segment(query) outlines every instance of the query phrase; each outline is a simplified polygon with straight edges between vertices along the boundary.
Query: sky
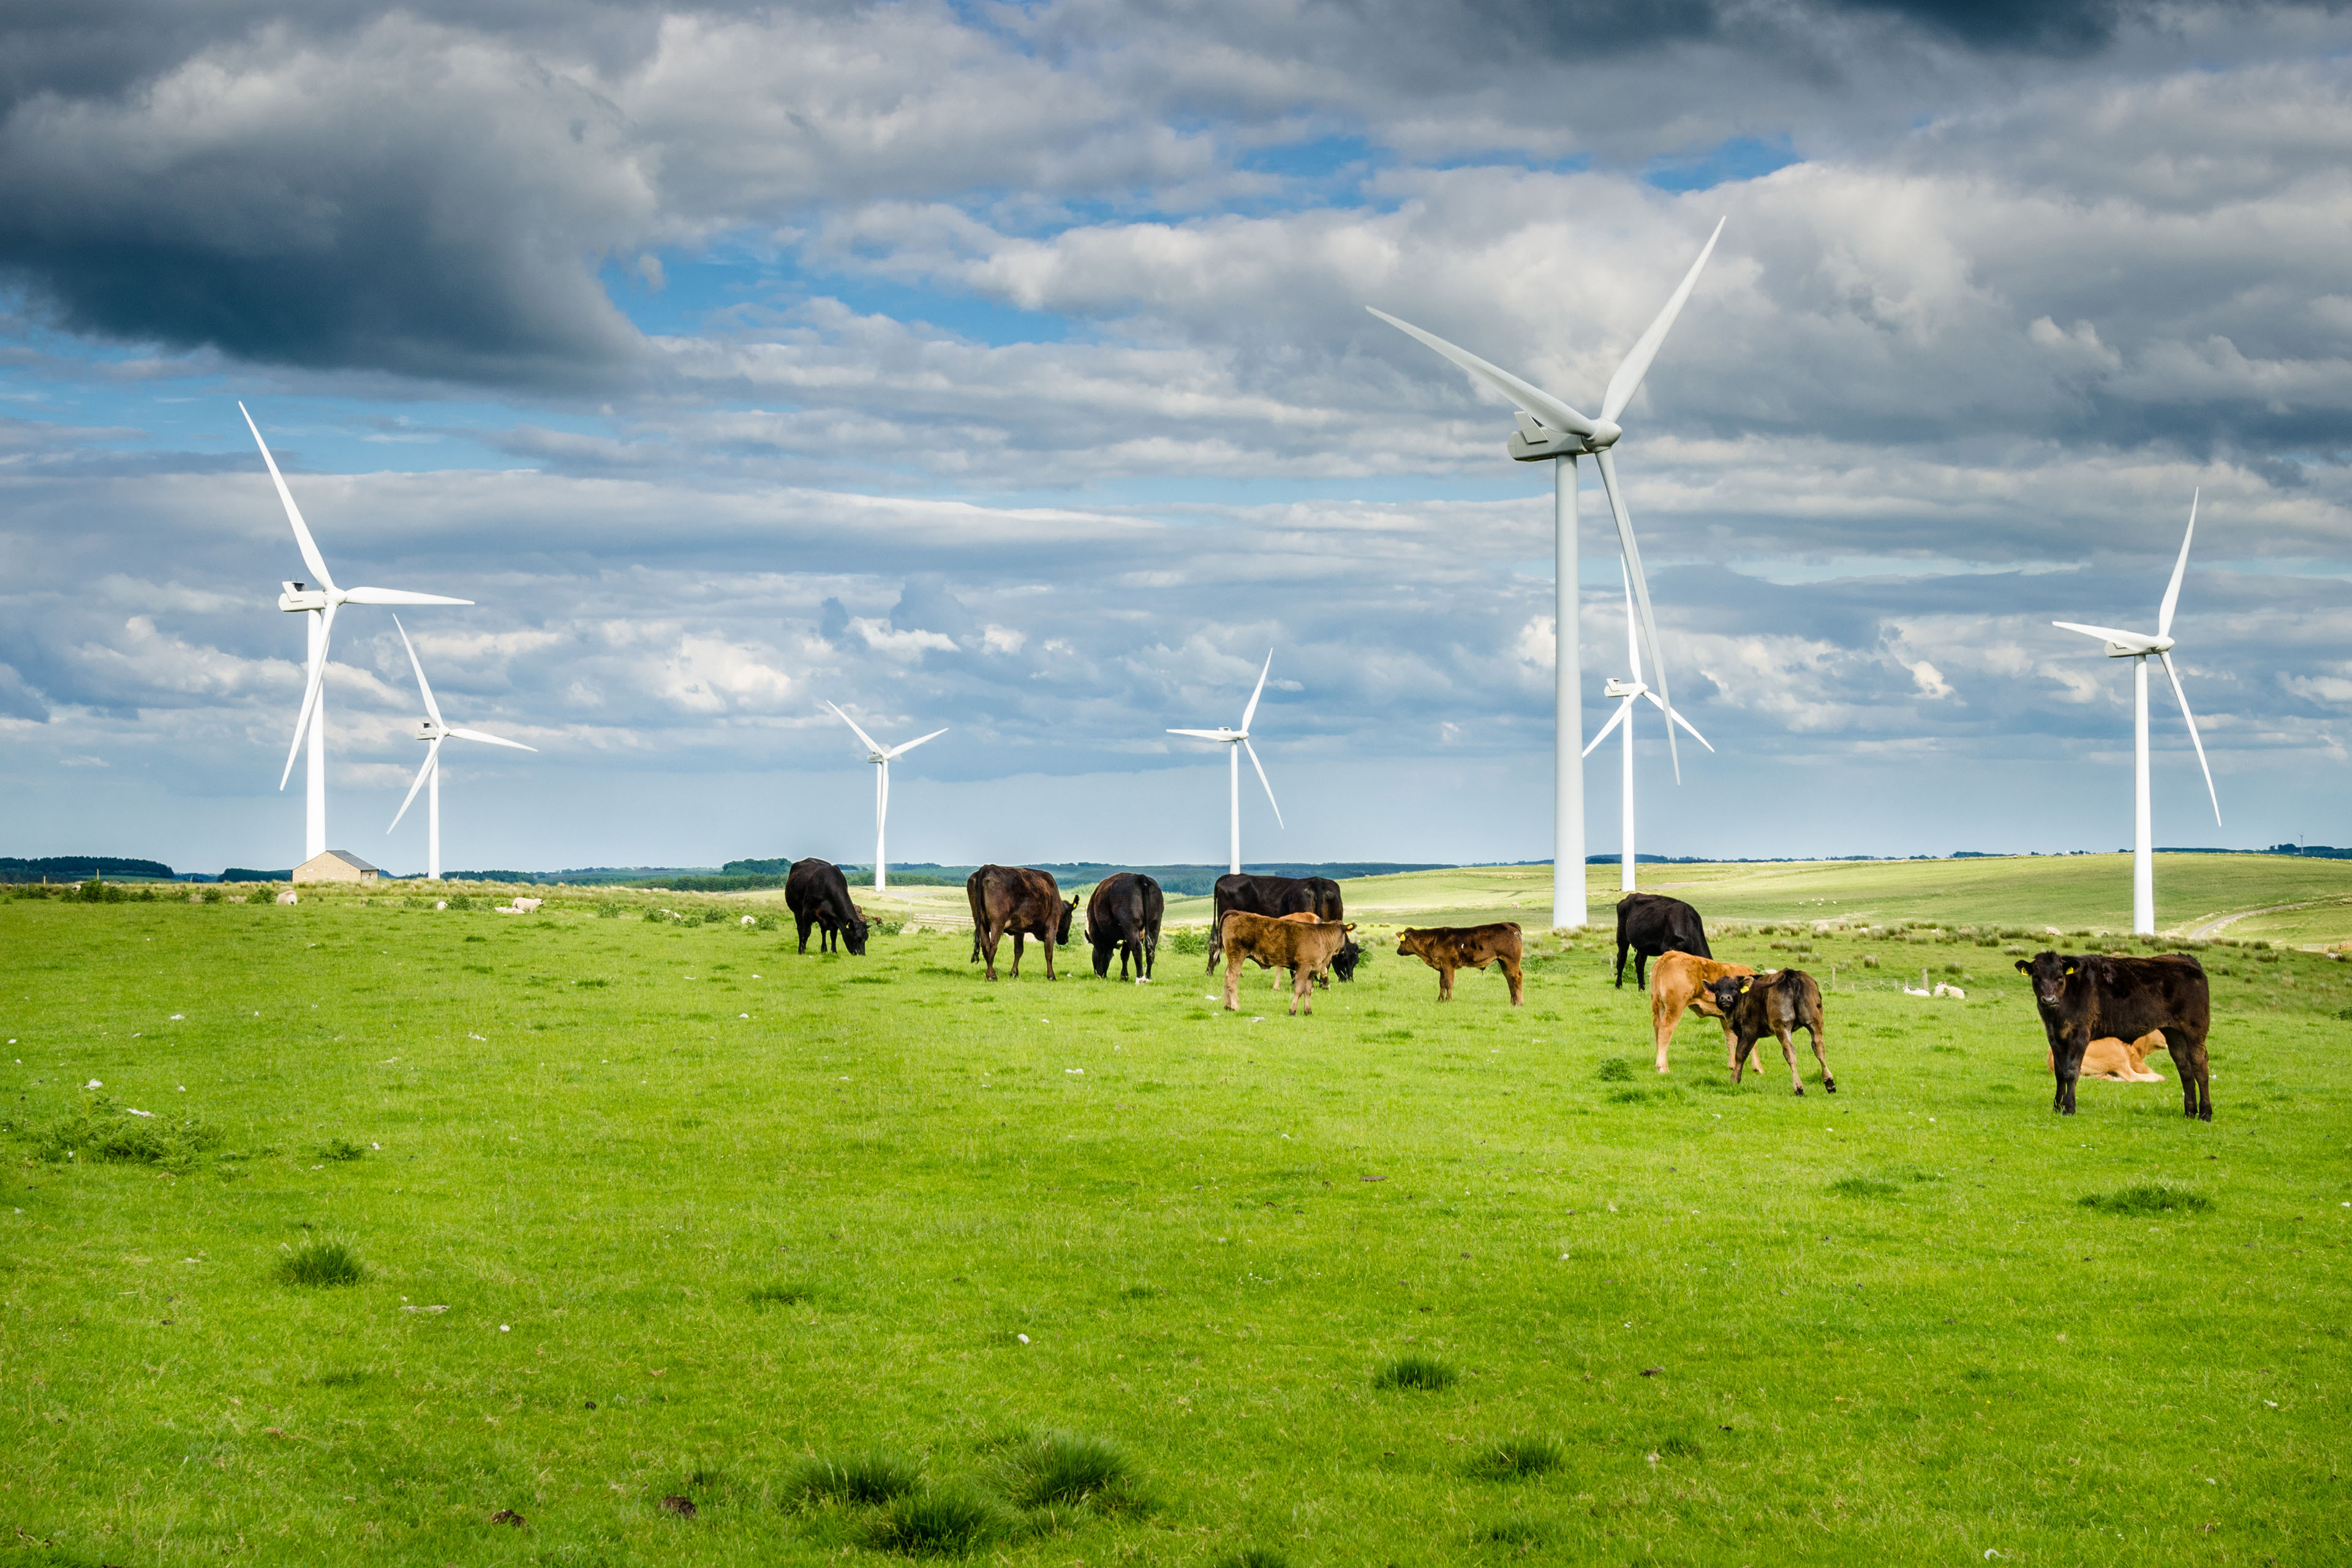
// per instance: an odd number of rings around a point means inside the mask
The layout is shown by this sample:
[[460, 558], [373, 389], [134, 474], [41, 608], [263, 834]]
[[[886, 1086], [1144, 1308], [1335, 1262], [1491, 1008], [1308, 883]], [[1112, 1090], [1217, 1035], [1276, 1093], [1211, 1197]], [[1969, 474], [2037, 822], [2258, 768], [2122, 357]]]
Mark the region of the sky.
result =
[[[1282, 806], [1244, 795], [1248, 859], [1523, 860], [1550, 856], [1554, 647], [1549, 468], [1508, 460], [1509, 407], [1363, 307], [1438, 331], [1587, 410], [1721, 218], [1723, 238], [1633, 404], [1618, 454], [1676, 704], [1715, 747], [1683, 746], [1678, 784], [1654, 721], [1635, 752], [1643, 851], [1724, 857], [2116, 849], [2131, 840], [2131, 672], [2053, 618], [2151, 629], [2196, 495], [2201, 498], [2174, 656], [2210, 757], [2220, 823], [2160, 670], [2151, 706], [2158, 845], [2351, 844], [2352, 21], [2340, 5], [2050, 0], [1129, 0], [671, 6], [586, 1], [17, 0], [0, 16], [0, 854], [132, 854], [199, 871], [299, 858], [302, 782], [277, 788], [302, 686], [303, 633], [277, 584], [307, 574], [236, 403], [267, 436], [338, 580], [476, 600], [402, 613], [447, 720], [526, 742], [536, 754], [448, 743], [444, 863], [525, 868], [872, 855], [872, 771], [828, 700], [887, 742], [950, 730], [893, 768], [892, 860], [1222, 860], [1227, 812], [1223, 752], [1163, 731], [1234, 722], [1272, 652], [1255, 740]], [[339, 619], [329, 672], [330, 841], [398, 871], [424, 864], [421, 814], [385, 832], [421, 760], [419, 700], [390, 610], [354, 606]], [[1627, 657], [1617, 543], [1588, 463], [1577, 576], [1588, 736]], [[1588, 763], [1591, 851], [1619, 845], [1616, 739]]]

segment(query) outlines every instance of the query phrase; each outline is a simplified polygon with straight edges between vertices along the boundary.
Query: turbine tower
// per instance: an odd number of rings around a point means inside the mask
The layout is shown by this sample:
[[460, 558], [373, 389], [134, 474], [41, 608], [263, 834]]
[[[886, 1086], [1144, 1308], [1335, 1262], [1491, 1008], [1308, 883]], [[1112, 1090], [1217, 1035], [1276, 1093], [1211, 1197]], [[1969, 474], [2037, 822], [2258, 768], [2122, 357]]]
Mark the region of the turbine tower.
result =
[[867, 761], [877, 767], [877, 833], [873, 888], [877, 895], [887, 891], [885, 841], [889, 788], [889, 762], [947, 731], [945, 728], [892, 748], [884, 748], [836, 706], [828, 701], [824, 704], [850, 727], [868, 750]]
[[472, 605], [472, 601], [413, 592], [366, 587], [338, 588], [257, 426], [240, 401], [238, 406], [257, 441], [293, 531], [299, 549], [318, 586], [286, 581], [278, 605], [282, 611], [308, 616], [308, 669], [305, 692], [279, 788], [284, 790], [307, 732], [309, 742], [304, 863], [326, 851], [324, 718], [322, 683], [332, 624], [341, 605]]
[[1171, 729], [1166, 732], [1213, 741], [1226, 745], [1229, 752], [1230, 871], [1237, 875], [1241, 869], [1238, 773], [1239, 753], [1246, 750], [1280, 825], [1285, 826], [1265, 771], [1249, 742], [1249, 729], [1270, 670], [1271, 650], [1238, 729], [1221, 727], [1215, 730]]
[[1617, 710], [1585, 747], [1581, 755], [1588, 758], [1608, 735], [1622, 724], [1623, 747], [1622, 807], [1621, 893], [1634, 892], [1636, 866], [1633, 781], [1633, 707], [1643, 697], [1669, 717], [1668, 730], [1678, 723], [1712, 753], [1713, 747], [1697, 730], [1643, 683], [1635, 628], [1634, 607], [1630, 575], [1620, 563], [1625, 578], [1628, 658], [1633, 675], [1630, 682], [1611, 677], [1604, 689], [1604, 697], [1621, 700]]
[[[1631, 401], [1711, 254], [1723, 226], [1722, 219], [1665, 305], [1619, 364], [1604, 392], [1600, 418], [1590, 419], [1564, 401], [1429, 332], [1368, 306], [1370, 312], [1423, 342], [1516, 405], [1517, 428], [1507, 443], [1509, 455], [1518, 462], [1552, 461], [1555, 485], [1556, 675], [1554, 926], [1580, 928], [1589, 922], [1584, 875], [1585, 830], [1581, 761], [1576, 748], [1581, 731], [1578, 628], [1577, 521], [1578, 458], [1592, 456], [1609, 500], [1663, 700], [1669, 686], [1637, 545], [1614, 467], [1613, 449], [1623, 432], [1617, 419]], [[1667, 725], [1670, 756], [1679, 783], [1679, 760], [1671, 724]]]
[[438, 757], [443, 739], [455, 738], [535, 752], [535, 748], [481, 731], [446, 724], [425, 676], [412, 643], [395, 616], [395, 624], [412, 662], [427, 717], [415, 728], [415, 739], [429, 742], [426, 758], [398, 813], [385, 830], [388, 836], [398, 825], [415, 798], [419, 786], [428, 785], [428, 879], [441, 880], [440, 820]]
[[2104, 640], [2108, 658], [2134, 658], [2135, 808], [2133, 917], [2135, 935], [2153, 935], [2156, 931], [2152, 867], [2147, 658], [2160, 658], [2180, 708], [2202, 770], [2218, 826], [2221, 820], [2214, 787], [2195, 721], [2169, 654], [2177, 641], [2169, 635], [2193, 537], [2199, 493], [2193, 492], [2188, 528], [2170, 581], [2159, 606], [2155, 635], [2063, 621], [2052, 624]]

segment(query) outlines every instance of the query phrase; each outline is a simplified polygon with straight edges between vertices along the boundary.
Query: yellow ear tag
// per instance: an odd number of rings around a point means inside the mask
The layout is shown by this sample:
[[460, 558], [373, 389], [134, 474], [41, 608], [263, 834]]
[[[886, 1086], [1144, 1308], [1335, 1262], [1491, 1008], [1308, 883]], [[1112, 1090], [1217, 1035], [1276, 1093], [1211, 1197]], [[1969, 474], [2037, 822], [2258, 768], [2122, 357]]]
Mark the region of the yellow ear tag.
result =
[[1750, 986], [1750, 981], [1744, 979], [1740, 983], [1738, 989], [1743, 993], [1747, 992]]
[[2063, 973], [2067, 975], [2071, 975], [2074, 973], [2075, 970], [2074, 966], [2068, 964]]

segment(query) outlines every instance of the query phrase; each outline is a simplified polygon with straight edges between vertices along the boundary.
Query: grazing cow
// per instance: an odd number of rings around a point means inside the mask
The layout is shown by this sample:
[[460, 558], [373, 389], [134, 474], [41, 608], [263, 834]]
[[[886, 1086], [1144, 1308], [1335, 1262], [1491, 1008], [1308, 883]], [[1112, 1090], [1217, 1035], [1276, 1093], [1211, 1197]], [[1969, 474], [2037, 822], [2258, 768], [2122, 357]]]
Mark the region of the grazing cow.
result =
[[1407, 929], [1398, 932], [1400, 956], [1417, 956], [1439, 973], [1439, 1001], [1452, 1000], [1454, 971], [1463, 966], [1481, 971], [1488, 963], [1496, 963], [1507, 980], [1512, 1006], [1523, 1005], [1522, 930], [1517, 922], [1497, 922], [1472, 927]]
[[2031, 981], [2049, 1043], [2055, 1084], [2053, 1111], [2070, 1116], [2075, 1110], [2075, 1087], [2092, 1038], [2102, 1036], [2137, 1041], [2151, 1031], [2161, 1031], [2181, 1081], [2185, 1115], [2210, 1121], [2212, 1118], [2207, 1040], [2210, 1020], [2210, 984], [2197, 958], [2185, 954], [2140, 957], [2063, 954], [2046, 951], [2015, 964]]
[[[2163, 1075], [2146, 1067], [2146, 1058], [2167, 1046], [2162, 1031], [2152, 1031], [2129, 1043], [2109, 1036], [2090, 1040], [2084, 1053], [2078, 1078], [2097, 1078], [2111, 1081], [2163, 1082]], [[2049, 1067], [2055, 1073], [2055, 1052], [2049, 1053]]]
[[797, 925], [800, 952], [804, 954], [812, 924], [821, 929], [820, 952], [834, 952], [835, 940], [853, 956], [866, 955], [868, 929], [866, 918], [851, 900], [845, 875], [838, 866], [814, 857], [794, 862], [787, 875], [785, 900]]
[[[1237, 910], [1275, 919], [1295, 913], [1309, 913], [1325, 921], [1344, 921], [1344, 903], [1337, 883], [1321, 876], [1298, 879], [1244, 873], [1230, 873], [1219, 878], [1214, 886], [1208, 971], [1213, 973], [1219, 962], [1224, 916]], [[1331, 966], [1342, 981], [1351, 980], [1358, 956], [1352, 952], [1344, 963]]]
[[1307, 1015], [1312, 1016], [1312, 981], [1329, 967], [1354, 928], [1347, 923], [1306, 918], [1270, 918], [1239, 910], [1225, 914], [1220, 927], [1220, 945], [1227, 963], [1223, 999], [1228, 1011], [1238, 1011], [1239, 973], [1244, 962], [1255, 962], [1260, 967], [1288, 969], [1294, 978], [1290, 1016], [1297, 1016], [1303, 1002]]
[[1802, 1096], [1805, 1089], [1794, 1058], [1791, 1034], [1796, 1027], [1806, 1028], [1822, 1070], [1823, 1090], [1834, 1093], [1837, 1086], [1826, 1061], [1821, 990], [1813, 977], [1799, 969], [1763, 972], [1748, 976], [1725, 975], [1711, 981], [1708, 991], [1725, 1021], [1729, 1040], [1729, 1062], [1736, 1084], [1742, 1077], [1745, 1062], [1760, 1038], [1769, 1033], [1780, 1041], [1796, 1095]]
[[1055, 980], [1054, 948], [1068, 943], [1076, 899], [1062, 900], [1055, 878], [1041, 869], [981, 866], [967, 881], [967, 891], [975, 926], [975, 954], [985, 959], [987, 980], [996, 980], [995, 961], [1001, 940], [1009, 932], [1014, 943], [1011, 974], [1017, 979], [1025, 937], [1035, 936], [1045, 946], [1047, 979]]
[[[1724, 1019], [1708, 986], [1718, 978], [1754, 975], [1753, 968], [1677, 952], [1661, 955], [1649, 981], [1657, 1072], [1668, 1073], [1668, 1047], [1675, 1030], [1687, 1007], [1702, 1016]], [[1727, 1020], [1723, 1024], [1727, 1051], [1730, 1046], [1733, 1035]]]
[[1646, 960], [1671, 952], [1682, 952], [1704, 958], [1712, 958], [1699, 914], [1689, 903], [1660, 895], [1632, 893], [1618, 900], [1617, 916], [1615, 986], [1621, 988], [1629, 949], [1634, 953], [1637, 986], [1646, 986]]
[[1093, 952], [1094, 969], [1098, 978], [1107, 978], [1112, 952], [1118, 954], [1121, 981], [1127, 980], [1130, 954], [1139, 984], [1150, 978], [1164, 911], [1164, 895], [1154, 879], [1139, 873], [1118, 872], [1099, 881], [1087, 901], [1085, 930]]

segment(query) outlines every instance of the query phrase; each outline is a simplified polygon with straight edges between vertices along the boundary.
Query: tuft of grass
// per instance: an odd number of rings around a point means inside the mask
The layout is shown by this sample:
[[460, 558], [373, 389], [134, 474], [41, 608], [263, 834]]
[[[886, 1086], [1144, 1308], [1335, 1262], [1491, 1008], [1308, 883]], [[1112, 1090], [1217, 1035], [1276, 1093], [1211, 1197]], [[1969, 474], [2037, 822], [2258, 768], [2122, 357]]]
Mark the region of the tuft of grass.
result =
[[803, 1465], [789, 1483], [790, 1495], [807, 1501], [835, 1501], [864, 1506], [884, 1505], [921, 1490], [920, 1472], [913, 1462], [884, 1451], [872, 1450], [863, 1454], [834, 1458], [814, 1458]]
[[1865, 1197], [1891, 1195], [1900, 1191], [1898, 1184], [1891, 1182], [1857, 1175], [1839, 1179], [1827, 1184], [1826, 1191], [1843, 1196]]
[[2202, 1194], [2158, 1183], [2137, 1183], [2111, 1194], [2085, 1195], [2078, 1201], [2081, 1206], [2105, 1212], [2124, 1215], [2200, 1212], [2211, 1208], [2211, 1201]]
[[327, 1142], [319, 1151], [320, 1159], [324, 1162], [340, 1163], [362, 1160], [367, 1152], [363, 1146], [348, 1139], [338, 1137]]
[[198, 1119], [132, 1114], [131, 1109], [107, 1096], [95, 1096], [68, 1117], [33, 1131], [36, 1156], [52, 1163], [100, 1161], [152, 1164], [171, 1169], [183, 1169], [203, 1152], [224, 1142], [219, 1131]]
[[747, 1292], [747, 1299], [754, 1307], [790, 1306], [810, 1303], [815, 1300], [815, 1289], [805, 1281], [772, 1281], [756, 1287]]
[[1698, 1443], [1676, 1433], [1669, 1436], [1660, 1442], [1656, 1451], [1661, 1455], [1667, 1458], [1700, 1460], [1705, 1458], [1704, 1449]]
[[1596, 1069], [1597, 1078], [1604, 1081], [1630, 1081], [1635, 1078], [1639, 1066], [1633, 1058], [1624, 1057], [1612, 1057], [1601, 1059]]
[[1045, 1431], [1006, 1447], [999, 1461], [1005, 1494], [1020, 1508], [1073, 1507], [1091, 1502], [1099, 1507], [1132, 1505], [1136, 1499], [1136, 1479], [1131, 1466], [1118, 1447], [1108, 1439], [1069, 1432]]
[[1376, 1372], [1372, 1384], [1377, 1388], [1440, 1391], [1449, 1388], [1459, 1379], [1454, 1367], [1433, 1358], [1419, 1354], [1408, 1354], [1390, 1362]]
[[357, 1285], [367, 1278], [367, 1269], [352, 1247], [340, 1239], [322, 1238], [309, 1240], [289, 1251], [279, 1262], [277, 1274], [282, 1283], [306, 1287], [341, 1287]]
[[1480, 1542], [1516, 1547], [1525, 1550], [1549, 1544], [1556, 1539], [1557, 1532], [1551, 1526], [1541, 1521], [1515, 1517], [1496, 1521], [1480, 1528], [1473, 1537]]
[[1521, 1436], [1505, 1439], [1486, 1449], [1473, 1460], [1472, 1473], [1496, 1480], [1517, 1480], [1549, 1473], [1564, 1466], [1566, 1454], [1559, 1441], [1545, 1436]]
[[1008, 1532], [1007, 1522], [1000, 1509], [985, 1497], [963, 1488], [951, 1486], [918, 1491], [893, 1500], [872, 1522], [866, 1533], [866, 1544], [874, 1550], [915, 1556], [967, 1556]]
[[1250, 1547], [1218, 1560], [1215, 1568], [1289, 1568], [1289, 1561], [1286, 1555], [1276, 1550], [1261, 1547]]

